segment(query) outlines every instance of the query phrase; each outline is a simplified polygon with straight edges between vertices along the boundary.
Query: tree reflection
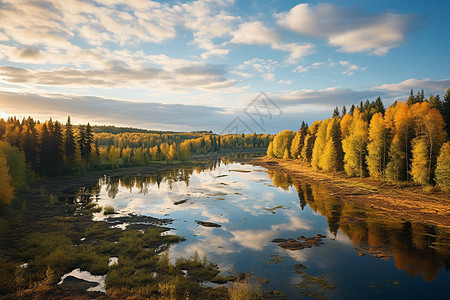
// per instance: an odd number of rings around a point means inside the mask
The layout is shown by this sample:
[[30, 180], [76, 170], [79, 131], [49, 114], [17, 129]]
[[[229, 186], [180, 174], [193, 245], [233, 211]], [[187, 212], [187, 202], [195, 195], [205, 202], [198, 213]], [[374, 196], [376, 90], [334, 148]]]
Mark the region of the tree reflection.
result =
[[302, 210], [307, 203], [314, 212], [319, 213], [327, 218], [328, 226], [331, 233], [337, 236], [339, 231], [349, 237], [354, 248], [362, 255], [368, 255], [387, 260], [393, 258], [396, 268], [404, 272], [411, 277], [421, 275], [424, 280], [431, 282], [436, 278], [442, 265], [449, 271], [450, 251], [450, 230], [421, 224], [402, 221], [386, 214], [372, 209], [345, 202], [330, 194], [324, 186], [310, 184], [299, 181], [293, 181], [289, 174], [273, 171], [267, 171], [275, 186], [287, 189], [293, 184], [299, 197], [299, 205]]

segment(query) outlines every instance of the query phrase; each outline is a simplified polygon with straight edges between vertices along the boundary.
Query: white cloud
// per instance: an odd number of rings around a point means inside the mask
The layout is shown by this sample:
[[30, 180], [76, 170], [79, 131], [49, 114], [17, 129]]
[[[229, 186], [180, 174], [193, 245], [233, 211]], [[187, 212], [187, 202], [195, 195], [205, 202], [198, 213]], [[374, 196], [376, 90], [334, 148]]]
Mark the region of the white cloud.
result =
[[409, 94], [411, 89], [417, 90], [422, 88], [429, 93], [434, 93], [432, 94], [441, 93], [445, 93], [446, 89], [450, 87], [450, 79], [434, 80], [427, 78], [424, 79], [408, 79], [398, 83], [390, 84], [383, 84], [374, 88], [375, 90], [386, 91], [392, 92], [396, 94], [400, 93], [401, 94]]
[[142, 102], [95, 97], [63, 95], [34, 95], [18, 93], [0, 92], [0, 106], [5, 113], [23, 117], [31, 115], [37, 119], [45, 120], [51, 117], [57, 120], [65, 121], [69, 113], [75, 122], [91, 122], [91, 124], [113, 124], [117, 126], [130, 126], [142, 128], [166, 130], [179, 130], [179, 131], [220, 129], [228, 123], [230, 118], [222, 108], [208, 106], [158, 103], [154, 102]]
[[301, 45], [296, 43], [276, 43], [272, 45], [272, 49], [285, 51], [290, 53], [286, 62], [290, 63], [294, 63], [299, 59], [305, 56], [313, 53], [314, 45], [310, 43], [306, 43]]
[[253, 45], [263, 45], [276, 43], [278, 40], [278, 36], [277, 32], [273, 29], [264, 26], [259, 20], [255, 22], [245, 23], [241, 24], [237, 30], [233, 34], [234, 36], [230, 43]]
[[310, 70], [311, 69], [316, 69], [320, 67], [320, 66], [324, 64], [323, 62], [316, 62], [308, 66], [304, 66], [298, 65], [292, 72], [304, 73]]
[[367, 69], [364, 67], [360, 67], [355, 64], [352, 64], [348, 61], [341, 60], [338, 64], [346, 69], [343, 72], [342, 70], [342, 74], [349, 75], [349, 76], [354, 74], [355, 71], [363, 71]]
[[285, 84], [289, 85], [293, 83], [291, 80], [280, 80], [276, 83], [281, 84]]
[[388, 13], [373, 15], [353, 9], [344, 8], [329, 4], [319, 4], [312, 6], [306, 3], [302, 3], [297, 5], [288, 12], [277, 14], [278, 24], [294, 31], [300, 34], [318, 38], [326, 38], [331, 46], [335, 46], [340, 47], [339, 51], [352, 53], [357, 52], [366, 52], [370, 54], [381, 55], [385, 55], [391, 48], [396, 47], [403, 43], [405, 35], [411, 26], [411, 16]]
[[275, 81], [275, 75], [272, 73], [266, 73], [262, 75], [262, 77], [264, 80], [265, 81]]

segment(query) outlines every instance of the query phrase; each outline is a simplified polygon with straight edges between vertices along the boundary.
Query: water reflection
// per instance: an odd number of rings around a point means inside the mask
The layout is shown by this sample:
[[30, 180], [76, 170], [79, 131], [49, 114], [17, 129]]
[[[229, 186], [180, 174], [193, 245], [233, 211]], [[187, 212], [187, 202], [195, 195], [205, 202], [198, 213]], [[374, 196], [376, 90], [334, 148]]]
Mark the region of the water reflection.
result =
[[[373, 286], [372, 272], [378, 278], [377, 285], [384, 285], [389, 278], [398, 277], [398, 273], [392, 273], [390, 265], [412, 277], [420, 275], [423, 280], [431, 282], [437, 278], [441, 269], [449, 270], [450, 252], [450, 235], [448, 230], [405, 222], [373, 210], [344, 202], [333, 196], [322, 186], [294, 180], [287, 174], [224, 159], [203, 165], [172, 169], [150, 174], [120, 178], [101, 178], [96, 186], [79, 192], [78, 202], [96, 201], [100, 206], [112, 206], [123, 215], [131, 213], [175, 219], [172, 224], [175, 233], [186, 237], [187, 241], [170, 248], [171, 257], [190, 256], [196, 251], [208, 254], [209, 259], [217, 263], [223, 271], [248, 271], [270, 280], [265, 288], [282, 290], [293, 298], [299, 297], [296, 286], [302, 279], [296, 272], [294, 266], [299, 263], [306, 264], [313, 276], [328, 272], [339, 288], [327, 296], [339, 298], [357, 295], [355, 285], [363, 283], [359, 289], [362, 296]], [[302, 235], [311, 237], [319, 233], [328, 235], [325, 245], [317, 248], [292, 251], [283, 249], [271, 241], [277, 238], [295, 238]], [[196, 221], [213, 222], [221, 227], [206, 227]], [[362, 279], [361, 271], [352, 267], [360, 264], [368, 278]], [[274, 256], [282, 258], [280, 262], [268, 264]], [[388, 265], [372, 264], [383, 260], [389, 261]], [[373, 257], [377, 259], [366, 260], [358, 256]], [[344, 276], [350, 284], [339, 282]], [[353, 291], [349, 295], [341, 291]]]
[[437, 277], [442, 265], [449, 271], [450, 251], [450, 234], [448, 230], [416, 223], [405, 222], [373, 210], [349, 203], [345, 203], [339, 199], [330, 195], [326, 188], [319, 185], [312, 185], [297, 181], [293, 184], [296, 189], [300, 200], [300, 206], [304, 207], [305, 202], [315, 211], [326, 217], [330, 232], [336, 236], [339, 230], [349, 237], [354, 248], [362, 255], [368, 255], [385, 259], [392, 257], [398, 270], [404, 271], [411, 277], [421, 275], [424, 280], [431, 282]]

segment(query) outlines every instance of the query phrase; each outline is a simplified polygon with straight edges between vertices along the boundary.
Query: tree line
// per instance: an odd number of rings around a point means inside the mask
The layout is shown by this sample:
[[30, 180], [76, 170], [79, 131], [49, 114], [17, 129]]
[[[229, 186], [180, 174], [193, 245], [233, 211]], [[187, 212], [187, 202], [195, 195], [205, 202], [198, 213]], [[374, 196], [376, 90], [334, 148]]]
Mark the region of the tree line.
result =
[[309, 126], [303, 121], [298, 132], [285, 130], [276, 135], [267, 150], [267, 156], [288, 159], [298, 159], [309, 163], [314, 169], [335, 172], [345, 171], [346, 175], [363, 177], [368, 176], [381, 180], [404, 181], [412, 181], [419, 185], [437, 184], [445, 190], [450, 190], [450, 141], [446, 141], [450, 133], [450, 87], [442, 101], [439, 96], [431, 95], [428, 100], [424, 96], [423, 90], [415, 95], [412, 90], [410, 95], [406, 102], [396, 101], [386, 110], [380, 96], [374, 101], [361, 102], [358, 106], [353, 105], [348, 112], [345, 105], [342, 109], [342, 115], [335, 107], [332, 117], [325, 120], [314, 122]]
[[[211, 132], [184, 132], [149, 131], [130, 128], [119, 128], [112, 126], [73, 125], [69, 116], [65, 125], [51, 119], [43, 122], [37, 121], [30, 117], [20, 120], [15, 117], [10, 117], [6, 120], [0, 118], [0, 202], [9, 202], [4, 199], [12, 199], [13, 189], [19, 190], [26, 185], [25, 177], [49, 177], [61, 175], [73, 175], [82, 173], [90, 169], [104, 169], [135, 166], [144, 166], [154, 162], [164, 161], [169, 163], [175, 161], [189, 161], [191, 154], [202, 154], [219, 151], [222, 149], [267, 148], [271, 138], [269, 134], [234, 134], [218, 135]], [[103, 128], [108, 132], [100, 132]]]

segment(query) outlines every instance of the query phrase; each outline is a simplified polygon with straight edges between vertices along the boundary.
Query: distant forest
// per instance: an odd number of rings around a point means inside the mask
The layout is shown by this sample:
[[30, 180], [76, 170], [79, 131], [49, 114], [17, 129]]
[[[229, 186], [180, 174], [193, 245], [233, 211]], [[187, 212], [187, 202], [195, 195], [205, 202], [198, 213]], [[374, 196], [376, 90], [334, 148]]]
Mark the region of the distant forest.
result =
[[344, 106], [341, 114], [336, 106], [334, 110], [332, 117], [321, 121], [316, 121], [309, 126], [304, 121], [297, 132], [285, 130], [276, 135], [267, 150], [267, 155], [271, 157], [300, 160], [309, 163], [314, 169], [329, 172], [337, 172], [344, 171], [349, 176], [370, 177], [381, 180], [404, 181], [412, 181], [417, 184], [426, 186], [436, 184], [444, 190], [450, 190], [450, 143], [447, 138], [450, 134], [450, 87], [442, 101], [438, 95], [425, 98], [423, 90], [414, 95], [413, 90], [406, 102], [395, 102], [387, 110], [379, 97], [374, 101], [361, 102], [358, 106], [352, 105], [349, 110]]
[[233, 134], [219, 135], [204, 131], [185, 132], [154, 131], [131, 128], [125, 128], [110, 126], [73, 125], [69, 116], [65, 125], [56, 121], [48, 120], [44, 122], [36, 121], [30, 117], [21, 120], [11, 117], [6, 120], [0, 118], [0, 202], [8, 202], [14, 197], [14, 191], [19, 192], [27, 189], [27, 183], [38, 178], [80, 174], [93, 169], [110, 169], [122, 167], [143, 166], [158, 162], [164, 162], [169, 163], [189, 160], [192, 154], [204, 154], [212, 152], [217, 152], [223, 149], [267, 148], [273, 136], [266, 134]]

